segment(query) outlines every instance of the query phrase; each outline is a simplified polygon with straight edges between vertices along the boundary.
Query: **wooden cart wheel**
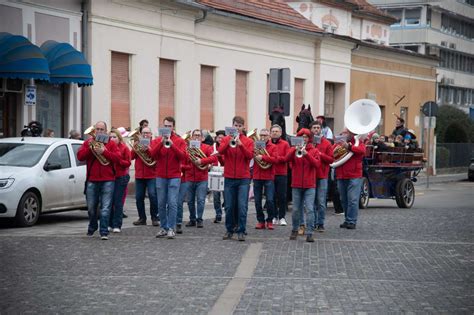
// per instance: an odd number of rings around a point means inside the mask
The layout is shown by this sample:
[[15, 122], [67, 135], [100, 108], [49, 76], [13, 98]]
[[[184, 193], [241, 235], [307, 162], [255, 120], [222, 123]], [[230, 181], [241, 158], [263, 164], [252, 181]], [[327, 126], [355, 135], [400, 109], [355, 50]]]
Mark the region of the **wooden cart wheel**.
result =
[[369, 186], [369, 182], [367, 178], [363, 176], [361, 191], [359, 202], [359, 208], [361, 209], [365, 209], [368, 207], [370, 195]]
[[406, 178], [402, 178], [404, 179], [399, 180], [396, 185], [396, 202], [399, 208], [411, 208], [414, 203], [415, 197], [415, 189], [413, 183], [410, 179]]

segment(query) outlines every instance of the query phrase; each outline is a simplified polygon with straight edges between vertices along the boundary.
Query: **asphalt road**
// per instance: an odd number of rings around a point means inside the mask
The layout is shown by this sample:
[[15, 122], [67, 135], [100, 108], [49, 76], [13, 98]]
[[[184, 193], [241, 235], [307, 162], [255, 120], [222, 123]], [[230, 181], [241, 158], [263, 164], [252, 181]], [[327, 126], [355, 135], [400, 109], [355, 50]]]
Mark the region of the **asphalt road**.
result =
[[33, 228], [11, 228], [8, 222], [0, 222], [0, 313], [99, 313], [208, 314], [258, 314], [371, 313], [404, 312], [429, 313], [474, 313], [474, 183], [460, 181], [443, 184], [432, 184], [429, 190], [418, 185], [415, 206], [411, 209], [398, 209], [394, 200], [371, 200], [368, 209], [361, 211], [356, 230], [339, 229], [343, 217], [334, 215], [332, 207], [328, 209], [325, 233], [316, 233], [316, 243], [308, 244], [302, 239], [289, 241], [290, 226], [277, 228], [273, 231], [255, 229], [255, 211], [251, 202], [248, 219], [248, 237], [246, 242], [223, 241], [224, 226], [208, 220], [214, 216], [211, 204], [207, 204], [205, 228], [187, 228], [175, 240], [155, 239], [157, 228], [150, 226], [133, 227], [131, 223], [136, 217], [135, 201], [129, 197], [126, 206], [129, 218], [125, 219], [123, 233], [110, 236], [109, 241], [86, 237], [87, 213], [82, 211], [45, 215]]

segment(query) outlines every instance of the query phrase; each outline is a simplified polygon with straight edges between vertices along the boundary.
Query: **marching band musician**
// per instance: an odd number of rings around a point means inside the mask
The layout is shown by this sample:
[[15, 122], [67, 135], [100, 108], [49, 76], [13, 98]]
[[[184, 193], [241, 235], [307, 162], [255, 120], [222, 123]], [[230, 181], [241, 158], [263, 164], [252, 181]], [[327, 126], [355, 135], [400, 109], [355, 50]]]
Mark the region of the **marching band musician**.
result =
[[125, 196], [128, 183], [130, 179], [129, 172], [129, 168], [131, 164], [131, 155], [130, 150], [123, 140], [122, 134], [119, 129], [115, 129], [113, 128], [109, 134], [110, 140], [116, 143], [119, 150], [119, 154], [120, 158], [118, 163], [115, 164], [115, 172], [116, 170], [115, 179], [113, 201], [113, 205], [111, 210], [110, 225], [113, 233], [120, 233], [123, 220], [123, 207], [124, 203], [123, 200]]
[[[238, 225], [237, 232], [239, 241], [245, 241], [246, 226], [248, 205], [248, 197], [250, 181], [250, 173], [249, 164], [254, 155], [253, 151], [254, 147], [253, 141], [247, 137], [243, 132], [245, 120], [239, 116], [235, 116], [232, 121], [233, 127], [237, 128], [238, 134], [236, 137], [228, 136], [224, 137], [218, 150], [219, 154], [223, 155], [226, 164], [224, 170], [224, 185], [225, 189], [224, 193], [226, 208], [226, 233], [222, 239], [227, 240], [232, 239], [234, 222], [234, 213], [238, 213]], [[231, 147], [231, 141], [235, 141], [235, 147]]]
[[[208, 185], [208, 165], [218, 161], [217, 156], [212, 154], [214, 149], [209, 145], [202, 143], [202, 134], [200, 129], [195, 129], [192, 133], [192, 140], [199, 142], [201, 151], [205, 156], [192, 156], [198, 151], [195, 149], [189, 148], [193, 151], [188, 151], [189, 161], [191, 168], [185, 173], [186, 181], [183, 185], [185, 185], [188, 196], [189, 222], [184, 226], [189, 227], [197, 226], [197, 228], [203, 228], [203, 216]], [[196, 205], [196, 200], [197, 202], [197, 208]], [[196, 212], [196, 207], [197, 209], [197, 215]]]
[[313, 136], [321, 137], [319, 143], [313, 143], [314, 147], [320, 151], [320, 167], [316, 174], [316, 193], [314, 209], [315, 209], [315, 221], [314, 226], [316, 231], [320, 232], [324, 232], [325, 213], [327, 205], [327, 200], [328, 178], [330, 167], [329, 165], [334, 162], [332, 144], [322, 134], [322, 124], [318, 121], [313, 121], [310, 125], [310, 130]]
[[177, 206], [176, 232], [176, 234], [182, 234], [183, 232], [182, 228], [183, 216], [183, 209], [184, 201], [187, 200], [188, 195], [187, 185], [185, 185], [186, 181], [186, 172], [190, 171], [192, 167], [191, 164], [185, 161], [186, 162], [181, 163], [181, 179], [178, 197]]
[[158, 196], [158, 205], [161, 228], [156, 237], [159, 238], [166, 237], [170, 239], [175, 238], [175, 231], [177, 215], [177, 197], [179, 193], [181, 172], [181, 163], [187, 158], [186, 145], [185, 141], [175, 133], [175, 118], [167, 116], [163, 121], [163, 127], [171, 129], [171, 133], [169, 137], [160, 136], [153, 141], [151, 147], [150, 154], [157, 162], [157, 175], [156, 184]]
[[[150, 216], [153, 226], [159, 226], [158, 206], [156, 186], [156, 162], [153, 166], [145, 164], [143, 161], [133, 149], [131, 157], [135, 162], [135, 192], [136, 204], [139, 217], [138, 220], [133, 222], [133, 225], [147, 225], [147, 218], [145, 208], [145, 193], [147, 190], [150, 203]], [[144, 139], [149, 139], [151, 145], [152, 137], [152, 133], [150, 127], [143, 127], [141, 130], [141, 137]]]
[[282, 226], [286, 226], [287, 222], [285, 218], [287, 210], [287, 198], [288, 164], [285, 160], [286, 155], [290, 147], [287, 141], [282, 139], [282, 128], [278, 125], [273, 125], [271, 128], [271, 141], [274, 146], [275, 144], [275, 150], [274, 154], [277, 159], [273, 166], [275, 171], [275, 181], [274, 179], [275, 196], [274, 201], [275, 213], [273, 221], [273, 225], [278, 224]]
[[109, 141], [105, 144], [96, 142], [95, 138], [100, 135], [107, 135], [107, 124], [103, 121], [99, 121], [94, 125], [95, 133], [95, 137], [87, 140], [83, 143], [77, 153], [77, 157], [79, 161], [86, 161], [87, 166], [86, 187], [86, 196], [89, 221], [87, 235], [92, 236], [98, 228], [97, 217], [98, 206], [100, 202], [100, 227], [99, 231], [102, 240], [108, 240], [108, 228], [113, 198], [115, 179], [115, 173], [114, 164], [119, 162], [119, 152], [115, 142]]
[[[346, 162], [335, 169], [338, 188], [345, 218], [344, 222], [340, 226], [340, 228], [354, 229], [356, 228], [359, 206], [359, 200], [362, 181], [362, 162], [366, 149], [364, 144], [360, 141], [357, 147], [355, 144], [354, 133], [351, 133], [347, 128], [341, 134], [347, 137], [346, 141], [342, 140], [339, 144], [349, 151], [353, 153], [352, 157]], [[336, 143], [334, 147], [338, 145]]]
[[[219, 155], [218, 153], [218, 149], [222, 140], [223, 139], [225, 135], [225, 131], [223, 130], [217, 130], [216, 133], [215, 139], [213, 146], [213, 155], [216, 155], [218, 160], [214, 162], [213, 166], [224, 166], [224, 161], [223, 156]], [[214, 208], [216, 216], [215, 215], [214, 223], [218, 223], [221, 222], [222, 218], [222, 207], [221, 196], [222, 192], [220, 191], [213, 191], [213, 200]]]
[[[265, 229], [274, 230], [273, 219], [275, 215], [274, 198], [274, 188], [275, 168], [273, 165], [277, 160], [275, 157], [276, 146], [270, 141], [270, 133], [268, 129], [265, 128], [260, 130], [260, 140], [265, 141], [266, 145], [265, 149], [269, 155], [258, 154], [254, 156], [255, 161], [253, 171], [254, 198], [256, 210], [257, 220], [256, 229]], [[262, 201], [263, 191], [264, 187], [266, 195], [267, 217], [265, 221], [265, 215], [262, 208]], [[270, 167], [265, 169], [258, 163], [262, 161], [270, 164]]]
[[315, 242], [312, 235], [314, 227], [314, 203], [317, 171], [320, 166], [319, 150], [313, 147], [309, 140], [311, 136], [311, 132], [307, 128], [302, 128], [297, 134], [298, 137], [303, 137], [304, 141], [303, 147], [298, 148], [303, 156], [299, 157], [296, 153], [296, 148], [292, 147], [286, 155], [286, 161], [290, 162], [292, 166], [292, 195], [293, 203], [292, 228], [290, 240], [296, 240], [298, 235], [298, 230], [300, 223], [300, 216], [304, 216], [304, 206], [306, 209], [306, 221], [307, 225], [306, 230], [306, 242]]

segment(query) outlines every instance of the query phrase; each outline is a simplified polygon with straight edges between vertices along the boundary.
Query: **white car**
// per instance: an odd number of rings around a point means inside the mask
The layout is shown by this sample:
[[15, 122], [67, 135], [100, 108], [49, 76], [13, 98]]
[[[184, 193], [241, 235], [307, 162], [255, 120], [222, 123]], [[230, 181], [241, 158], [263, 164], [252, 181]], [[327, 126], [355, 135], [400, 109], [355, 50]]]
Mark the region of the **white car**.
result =
[[87, 208], [84, 190], [86, 175], [86, 165], [77, 160], [77, 152], [84, 141], [58, 138], [30, 137], [8, 138], [0, 139], [0, 218], [15, 218], [19, 226], [31, 226], [36, 223], [40, 214], [50, 212]]

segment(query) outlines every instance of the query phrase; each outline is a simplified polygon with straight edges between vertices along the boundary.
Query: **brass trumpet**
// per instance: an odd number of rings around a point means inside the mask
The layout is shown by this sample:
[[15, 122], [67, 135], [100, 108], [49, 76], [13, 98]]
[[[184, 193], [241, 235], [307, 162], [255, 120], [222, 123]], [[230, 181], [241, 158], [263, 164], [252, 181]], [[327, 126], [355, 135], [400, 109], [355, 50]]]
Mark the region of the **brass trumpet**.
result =
[[139, 143], [139, 131], [137, 130], [133, 130], [129, 135], [130, 139], [130, 143], [134, 152], [138, 155], [143, 162], [143, 163], [149, 167], [153, 167], [156, 163], [156, 161], [145, 151], [144, 146]]
[[96, 135], [95, 126], [91, 126], [85, 130], [84, 133], [85, 135], [89, 135], [92, 139], [89, 144], [90, 149], [101, 165], [106, 166], [108, 166], [110, 163], [103, 155], [96, 152], [95, 150], [99, 148], [104, 146], [104, 144], [95, 140]]
[[298, 147], [298, 149], [296, 151], [296, 157], [298, 158], [302, 158], [303, 156], [303, 150], [305, 149], [306, 145], [306, 144], [300, 147]]

